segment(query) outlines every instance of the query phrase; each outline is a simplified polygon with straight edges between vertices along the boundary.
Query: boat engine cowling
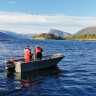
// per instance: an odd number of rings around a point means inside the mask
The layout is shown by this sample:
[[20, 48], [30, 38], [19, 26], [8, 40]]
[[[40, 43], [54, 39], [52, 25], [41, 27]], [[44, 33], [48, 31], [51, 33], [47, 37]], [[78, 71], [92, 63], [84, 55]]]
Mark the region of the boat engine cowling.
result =
[[14, 62], [10, 61], [7, 61], [5, 64], [5, 68], [8, 69], [14, 69], [15, 67], [15, 66]]

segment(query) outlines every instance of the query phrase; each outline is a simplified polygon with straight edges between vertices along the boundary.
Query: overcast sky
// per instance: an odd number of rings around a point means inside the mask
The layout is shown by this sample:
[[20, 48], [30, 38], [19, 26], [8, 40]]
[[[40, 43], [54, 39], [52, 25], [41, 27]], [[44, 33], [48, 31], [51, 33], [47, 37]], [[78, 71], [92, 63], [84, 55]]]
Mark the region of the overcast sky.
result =
[[0, 30], [4, 30], [9, 31], [20, 33], [46, 33], [51, 29], [57, 29], [62, 31], [71, 33], [71, 34], [75, 33], [83, 28], [90, 26], [96, 26], [96, 0], [0, 0]]

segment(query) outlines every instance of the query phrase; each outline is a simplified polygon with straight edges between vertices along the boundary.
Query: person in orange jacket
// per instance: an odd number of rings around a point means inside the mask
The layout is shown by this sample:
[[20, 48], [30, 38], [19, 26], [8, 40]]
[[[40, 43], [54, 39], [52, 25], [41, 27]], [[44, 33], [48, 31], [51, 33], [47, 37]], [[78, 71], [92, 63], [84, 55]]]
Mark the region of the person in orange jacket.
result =
[[30, 59], [32, 59], [31, 47], [30, 49], [29, 45], [27, 45], [26, 49], [29, 49], [30, 53]]
[[31, 57], [32, 59], [31, 49], [27, 46], [25, 50], [24, 51], [24, 56], [25, 62], [30, 62]]
[[37, 56], [37, 59], [40, 60], [42, 59], [42, 54], [43, 50], [40, 46], [36, 45], [34, 52], [34, 54], [38, 55]]

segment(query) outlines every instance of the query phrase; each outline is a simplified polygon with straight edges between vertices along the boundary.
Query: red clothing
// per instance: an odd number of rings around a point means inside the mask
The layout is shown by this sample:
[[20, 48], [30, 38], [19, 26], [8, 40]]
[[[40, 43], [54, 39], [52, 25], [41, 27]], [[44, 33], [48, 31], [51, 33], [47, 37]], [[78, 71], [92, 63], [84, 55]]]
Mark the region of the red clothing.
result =
[[28, 49], [30, 52], [30, 60], [32, 57], [31, 48], [28, 46], [25, 48]]
[[43, 52], [42, 48], [40, 48], [37, 44], [34, 51], [34, 54], [36, 54], [36, 59], [41, 60], [42, 58], [42, 50]]
[[24, 51], [24, 56], [25, 62], [30, 62], [30, 50], [26, 49]]
[[43, 49], [38, 46], [36, 46], [34, 51], [35, 55], [37, 53], [42, 53], [43, 50], [41, 50]]

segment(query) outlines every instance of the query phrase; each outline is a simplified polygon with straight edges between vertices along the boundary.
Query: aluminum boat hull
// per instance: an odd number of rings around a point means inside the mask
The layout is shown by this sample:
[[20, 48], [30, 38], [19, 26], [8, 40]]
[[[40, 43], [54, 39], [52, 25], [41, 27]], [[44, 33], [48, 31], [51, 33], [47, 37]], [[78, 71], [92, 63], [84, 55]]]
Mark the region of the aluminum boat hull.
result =
[[57, 65], [65, 56], [64, 54], [54, 54], [50, 55], [46, 55], [42, 57], [42, 60], [37, 60], [28, 62], [24, 62], [23, 58], [22, 60], [17, 60], [17, 62], [14, 62], [15, 67], [15, 71], [20, 73], [24, 72], [33, 71], [31, 70], [36, 70], [49, 67]]

